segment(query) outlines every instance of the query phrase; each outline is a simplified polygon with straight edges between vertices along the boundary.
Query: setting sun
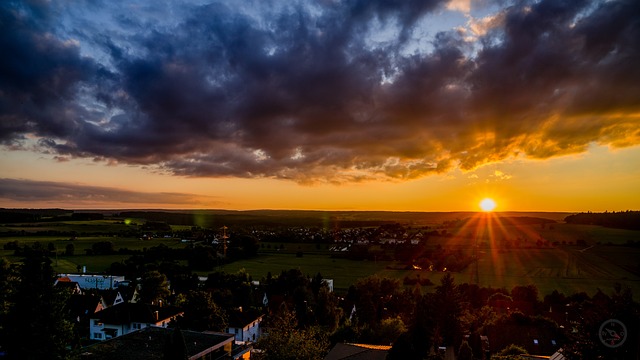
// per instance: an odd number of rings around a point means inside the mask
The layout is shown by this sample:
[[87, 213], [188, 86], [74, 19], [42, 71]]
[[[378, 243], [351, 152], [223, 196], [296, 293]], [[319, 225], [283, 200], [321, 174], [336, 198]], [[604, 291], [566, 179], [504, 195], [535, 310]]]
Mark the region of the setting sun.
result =
[[486, 212], [489, 212], [494, 210], [496, 206], [496, 202], [493, 199], [489, 198], [485, 198], [479, 204], [481, 209]]

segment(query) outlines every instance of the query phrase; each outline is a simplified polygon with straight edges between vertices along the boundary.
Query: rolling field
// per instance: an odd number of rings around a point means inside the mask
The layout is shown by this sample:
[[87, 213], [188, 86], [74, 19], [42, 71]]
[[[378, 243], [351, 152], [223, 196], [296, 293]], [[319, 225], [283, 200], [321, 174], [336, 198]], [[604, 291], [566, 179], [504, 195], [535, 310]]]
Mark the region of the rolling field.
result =
[[[603, 247], [604, 249], [593, 248], [583, 252], [575, 248], [565, 249], [517, 249], [493, 254], [489, 252], [481, 253], [478, 265], [479, 286], [510, 289], [515, 286], [533, 284], [537, 286], [541, 298], [555, 290], [568, 294], [584, 291], [592, 296], [599, 288], [606, 293], [611, 292], [616, 282], [630, 287], [636, 296], [640, 296], [640, 276], [629, 271], [619, 261], [618, 254], [625, 253], [627, 268], [633, 267], [633, 258], [640, 258], [640, 249], [634, 249], [615, 247]], [[262, 255], [253, 259], [239, 261], [222, 266], [219, 270], [234, 273], [244, 268], [256, 281], [268, 274], [277, 275], [283, 270], [298, 268], [305, 274], [312, 276], [319, 272], [326, 278], [333, 278], [336, 290], [345, 290], [360, 278], [372, 275], [401, 279], [407, 276], [414, 278], [418, 276], [423, 279], [427, 278], [437, 285], [444, 273], [421, 270], [394, 270], [389, 267], [397, 267], [401, 264], [388, 261], [359, 261], [331, 258], [327, 255], [307, 254], [298, 258], [290, 253]], [[463, 272], [453, 274], [457, 283], [476, 283], [475, 265], [473, 264]], [[423, 287], [423, 291], [430, 292], [436, 290], [432, 287]]]
[[229, 264], [224, 265], [217, 269], [231, 273], [235, 273], [244, 268], [256, 281], [265, 276], [270, 272], [273, 276], [279, 275], [282, 271], [292, 269], [299, 269], [308, 276], [312, 276], [320, 272], [324, 278], [334, 279], [334, 288], [341, 290], [345, 290], [359, 279], [376, 274], [381, 276], [398, 277], [395, 271], [384, 269], [392, 262], [353, 261], [355, 260], [329, 258], [328, 255], [306, 254], [302, 257], [297, 257], [292, 254], [269, 254], [267, 255], [261, 255], [253, 259], [239, 261]]
[[[584, 291], [591, 295], [600, 289], [606, 293], [611, 292], [614, 284], [619, 283], [629, 286], [636, 296], [640, 295], [640, 275], [629, 270], [633, 268], [632, 258], [640, 259], [640, 249], [632, 249], [624, 247], [604, 246], [596, 246], [587, 250], [574, 247], [546, 249], [515, 249], [497, 253], [485, 252], [480, 254], [477, 271], [480, 285], [485, 286], [512, 288], [513, 286], [533, 284], [537, 286], [541, 295], [548, 294], [555, 290], [568, 294]], [[475, 282], [475, 263], [463, 272], [456, 275], [456, 279], [462, 282]]]
[[[568, 294], [583, 291], [593, 295], [598, 289], [610, 293], [614, 284], [619, 283], [631, 287], [636, 297], [640, 296], [640, 270], [637, 259], [640, 259], [640, 247], [621, 246], [640, 240], [639, 231], [612, 229], [597, 226], [556, 223], [549, 225], [519, 224], [511, 219], [498, 217], [488, 222], [471, 222], [459, 221], [457, 225], [438, 229], [447, 235], [429, 237], [424, 246], [428, 248], [460, 249], [471, 256], [474, 251], [474, 244], [478, 245], [478, 261], [459, 273], [454, 273], [457, 283], [478, 283], [482, 286], [510, 288], [517, 285], [536, 284], [541, 297], [555, 290]], [[389, 261], [358, 261], [331, 257], [330, 244], [297, 244], [261, 243], [258, 257], [228, 264], [215, 269], [233, 273], [245, 269], [256, 281], [270, 273], [275, 276], [285, 269], [298, 268], [310, 277], [319, 272], [326, 278], [333, 278], [335, 289], [344, 291], [359, 279], [371, 275], [385, 276], [402, 280], [405, 276], [427, 278], [437, 285], [443, 273], [420, 270], [393, 270], [402, 268], [402, 264]], [[0, 227], [0, 232], [13, 231], [25, 231], [25, 236], [0, 237], [0, 256], [12, 261], [21, 261], [11, 250], [4, 250], [3, 245], [16, 240], [22, 245], [32, 244], [38, 240], [45, 248], [51, 241], [57, 250], [57, 259], [52, 258], [55, 270], [62, 273], [76, 272], [78, 266], [87, 266], [88, 272], [103, 272], [111, 263], [121, 261], [129, 257], [121, 254], [94, 256], [85, 255], [85, 251], [98, 241], [112, 241], [115, 250], [122, 248], [140, 250], [163, 244], [171, 248], [181, 248], [185, 246], [176, 239], [155, 238], [148, 240], [115, 236], [78, 236], [74, 241], [64, 236], [50, 236], [36, 235], [37, 231], [53, 230], [63, 232], [75, 231], [87, 234], [95, 231], [112, 232], [126, 230], [128, 225], [115, 220], [100, 220], [8, 225]], [[441, 220], [453, 221], [461, 219], [461, 214], [444, 213], [439, 218], [436, 213], [426, 215], [420, 219], [435, 224]], [[74, 244], [74, 255], [66, 256], [63, 251], [68, 244]], [[417, 213], [396, 215], [414, 221], [420, 217]], [[553, 214], [546, 219], [559, 220], [562, 214]], [[368, 214], [373, 218], [383, 217], [384, 213]], [[422, 291], [434, 291], [434, 286], [427, 286]], [[351, 214], [353, 218], [364, 219], [364, 215]], [[189, 227], [182, 225], [173, 230], [183, 230]], [[535, 245], [540, 240], [546, 245], [539, 247]], [[298, 251], [304, 252], [302, 257], [295, 256]], [[519, 244], [512, 247], [504, 244]], [[145, 221], [136, 219], [140, 224]]]
[[[518, 285], [536, 284], [541, 295], [557, 290], [566, 294], [584, 291], [593, 295], [599, 288], [608, 294], [616, 282], [630, 287], [636, 295], [640, 297], [640, 273], [637, 259], [640, 259], [640, 248], [622, 246], [640, 240], [639, 231], [606, 228], [598, 226], [558, 223], [544, 226], [538, 225], [521, 225], [495, 219], [491, 223], [473, 227], [460, 227], [452, 230], [453, 237], [441, 240], [441, 246], [462, 248], [471, 254], [473, 246], [477, 238], [479, 249], [477, 268], [475, 263], [462, 272], [455, 275], [457, 282], [478, 282], [481, 286], [504, 287], [508, 289]], [[505, 242], [521, 245], [515, 248], [504, 247]], [[539, 247], [535, 244], [540, 240], [544, 245]]]

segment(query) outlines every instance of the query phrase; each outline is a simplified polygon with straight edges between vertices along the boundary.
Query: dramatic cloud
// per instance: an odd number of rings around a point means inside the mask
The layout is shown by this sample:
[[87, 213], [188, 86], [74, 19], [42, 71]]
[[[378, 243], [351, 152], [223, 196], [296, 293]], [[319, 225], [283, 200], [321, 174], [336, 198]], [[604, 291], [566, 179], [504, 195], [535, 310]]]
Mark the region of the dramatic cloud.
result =
[[141, 0], [123, 5], [110, 2], [3, 2], [0, 7], [0, 141], [9, 149], [18, 147], [29, 137], [37, 137], [40, 151], [56, 154], [59, 160], [82, 157], [159, 167], [179, 175], [222, 177], [271, 177], [306, 182], [330, 182], [415, 178], [456, 168], [468, 169], [517, 156], [544, 158], [582, 152], [592, 143], [622, 147], [640, 144], [640, 3], [634, 0], [604, 1], [517, 1], [486, 17], [469, 20], [466, 31], [457, 26], [450, 31], [429, 33], [430, 26], [446, 8], [470, 12], [472, 1], [267, 1], [158, 4]]
[[129, 191], [113, 188], [90, 186], [69, 183], [0, 178], [0, 198], [14, 202], [37, 203], [44, 204], [49, 202], [73, 204], [75, 206], [81, 205], [94, 206], [98, 204], [105, 206], [112, 204], [121, 206], [128, 204], [134, 205], [138, 204], [164, 206], [174, 205], [179, 206], [195, 206], [214, 205], [218, 203], [214, 198], [199, 195], [176, 193], [149, 193]]

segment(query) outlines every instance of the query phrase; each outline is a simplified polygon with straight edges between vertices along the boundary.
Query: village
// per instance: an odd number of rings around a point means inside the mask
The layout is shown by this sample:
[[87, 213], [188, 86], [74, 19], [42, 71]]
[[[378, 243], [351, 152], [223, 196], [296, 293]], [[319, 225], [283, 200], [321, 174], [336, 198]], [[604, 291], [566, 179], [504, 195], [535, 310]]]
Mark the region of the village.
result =
[[[334, 359], [392, 359], [417, 358], [440, 359], [537, 359], [544, 357], [556, 360], [570, 358], [571, 351], [579, 351], [584, 331], [600, 318], [602, 312], [632, 315], [637, 305], [627, 290], [617, 287], [610, 296], [602, 292], [591, 298], [586, 294], [539, 294], [535, 286], [519, 286], [510, 290], [485, 288], [470, 284], [455, 284], [452, 277], [446, 275], [432, 294], [423, 294], [418, 287], [402, 286], [398, 280], [373, 277], [363, 279], [350, 287], [346, 294], [335, 294], [332, 281], [319, 275], [308, 276], [295, 269], [255, 281], [247, 273], [229, 274], [214, 272], [205, 277], [193, 275], [187, 282], [172, 284], [164, 273], [158, 270], [146, 270], [137, 280], [118, 275], [80, 273], [74, 274], [52, 274], [47, 264], [50, 260], [32, 253], [25, 260], [24, 272], [32, 266], [50, 275], [51, 284], [42, 283], [43, 274], [22, 273], [23, 277], [38, 276], [39, 285], [31, 284], [31, 291], [40, 291], [65, 302], [58, 311], [70, 331], [64, 336], [64, 350], [72, 359], [155, 358], [221, 359], [300, 359], [298, 351], [315, 353], [309, 358]], [[49, 311], [36, 301], [23, 310]], [[4, 343], [1, 354], [13, 354], [14, 343]], [[5, 324], [11, 324], [13, 313], [7, 315]], [[24, 287], [31, 280], [23, 278]], [[13, 294], [20, 294], [20, 284]]]
[[[21, 263], [0, 262], [3, 307], [0, 343], [0, 358], [37, 358], [41, 348], [30, 347], [23, 334], [56, 339], [44, 352], [59, 351], [56, 356], [74, 359], [252, 359], [265, 360], [292, 359], [449, 359], [575, 359], [581, 352], [595, 348], [605, 355], [632, 355], [633, 348], [598, 346], [604, 341], [592, 335], [607, 319], [633, 319], [639, 309], [630, 289], [618, 282], [593, 294], [585, 292], [565, 293], [558, 289], [546, 294], [531, 283], [506, 288], [480, 285], [478, 279], [476, 250], [463, 250], [469, 234], [455, 230], [457, 221], [435, 226], [410, 226], [392, 223], [366, 227], [322, 229], [314, 227], [230, 228], [206, 229], [195, 227], [173, 231], [161, 224], [141, 225], [137, 238], [116, 244], [137, 244], [141, 250], [117, 248], [108, 240], [85, 244], [82, 236], [60, 241], [67, 244], [65, 259], [97, 260], [117, 254], [125, 259], [111, 264], [104, 272], [87, 271], [88, 266], [77, 266], [77, 272], [56, 273], [53, 269], [59, 256], [43, 243], [6, 242], [4, 246], [19, 256]], [[404, 277], [363, 276], [350, 283], [295, 268], [255, 275], [243, 269], [237, 272], [222, 272], [223, 266], [272, 257], [298, 259], [298, 263], [319, 259], [331, 265], [344, 258], [354, 268], [369, 263], [384, 267], [389, 273], [410, 274]], [[492, 245], [480, 243], [479, 249], [506, 253], [579, 254], [594, 247], [587, 244], [553, 244], [539, 237], [552, 227], [526, 217], [529, 238], [495, 241]], [[71, 244], [83, 246], [85, 255], [68, 254]], [[460, 270], [470, 274], [469, 282], [460, 281]], [[635, 325], [622, 322], [633, 331]]]

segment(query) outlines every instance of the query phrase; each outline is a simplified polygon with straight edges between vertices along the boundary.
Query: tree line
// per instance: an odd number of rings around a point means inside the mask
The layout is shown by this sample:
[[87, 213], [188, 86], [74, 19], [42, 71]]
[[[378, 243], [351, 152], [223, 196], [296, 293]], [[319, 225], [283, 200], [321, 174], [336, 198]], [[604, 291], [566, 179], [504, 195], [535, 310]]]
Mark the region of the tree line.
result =
[[572, 224], [597, 225], [612, 228], [632, 230], [640, 230], [640, 211], [628, 211], [614, 212], [594, 213], [590, 212], [577, 214], [568, 216], [565, 218], [565, 222]]

